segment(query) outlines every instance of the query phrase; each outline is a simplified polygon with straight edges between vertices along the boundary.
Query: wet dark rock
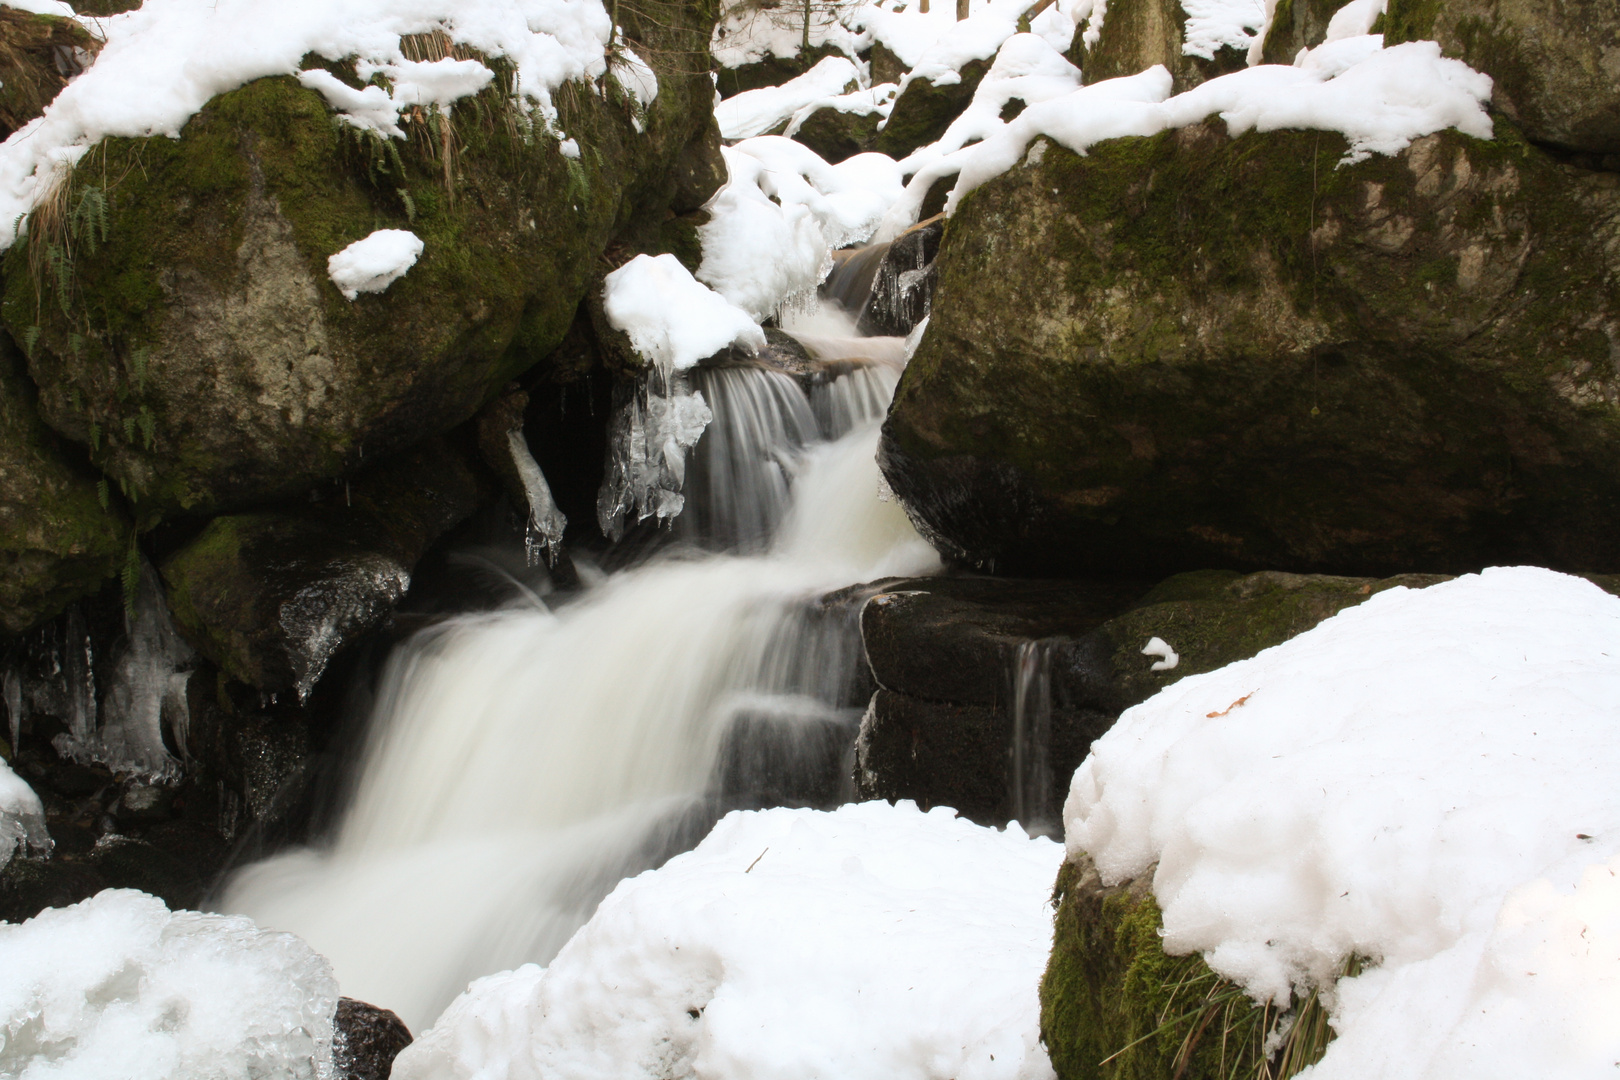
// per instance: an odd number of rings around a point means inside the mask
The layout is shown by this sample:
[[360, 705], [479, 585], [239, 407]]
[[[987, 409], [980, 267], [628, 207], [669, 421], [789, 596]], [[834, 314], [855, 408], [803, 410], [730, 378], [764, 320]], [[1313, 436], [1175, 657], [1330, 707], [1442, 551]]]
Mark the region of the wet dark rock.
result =
[[1556, 4], [1532, 0], [1391, 0], [1385, 22], [1386, 41], [1391, 44], [1419, 40], [1438, 40], [1445, 54], [1460, 59], [1494, 79], [1492, 106], [1519, 123], [1530, 140], [1599, 155], [1620, 155], [1620, 7], [1608, 0], [1562, 0]]
[[[866, 653], [878, 690], [868, 708], [857, 743], [856, 786], [860, 798], [912, 799], [924, 806], [948, 805], [976, 821], [995, 825], [1016, 817], [1032, 828], [1055, 828], [1070, 775], [1122, 712], [1182, 678], [1218, 669], [1301, 634], [1332, 615], [1390, 587], [1422, 588], [1443, 578], [1415, 574], [1381, 580], [1264, 572], [1246, 576], [1228, 571], [1202, 571], [1175, 576], [1149, 589], [1128, 581], [1034, 581], [998, 578], [898, 579], [875, 583], [860, 620]], [[1174, 670], [1153, 671], [1160, 658], [1140, 652], [1154, 638], [1164, 639], [1179, 656]]]
[[1121, 0], [1109, 3], [1097, 43], [1089, 48], [1084, 44], [1083, 33], [1078, 31], [1067, 55], [1082, 71], [1087, 85], [1113, 78], [1135, 75], [1157, 64], [1171, 72], [1174, 92], [1180, 93], [1214, 77], [1245, 68], [1248, 52], [1225, 47], [1209, 59], [1186, 55], [1183, 51], [1186, 15], [1179, 0]]
[[381, 625], [408, 588], [412, 569], [429, 544], [476, 509], [488, 492], [462, 451], [442, 440], [434, 440], [329, 492], [321, 503], [281, 510], [215, 518], [199, 536], [167, 560], [161, 568], [176, 624], [198, 651], [232, 677], [260, 690], [307, 697], [334, 655]]
[[906, 335], [929, 314], [937, 278], [934, 264], [946, 227], [943, 213], [919, 221], [890, 242], [871, 280], [869, 298], [859, 310], [858, 329], [862, 335]]
[[405, 1024], [391, 1011], [345, 997], [339, 999], [334, 1019], [333, 1064], [333, 1080], [388, 1080], [394, 1058], [414, 1040]]
[[[22, 358], [9, 336], [0, 330], [0, 634], [22, 634], [61, 612], [71, 601], [93, 593], [123, 565], [129, 551], [129, 524], [123, 514], [101, 502], [94, 472], [75, 460], [78, 456], [41, 422], [36, 410], [37, 396], [23, 367]], [[13, 11], [0, 7], [0, 15]]]
[[960, 81], [939, 86], [926, 79], [912, 79], [900, 93], [882, 130], [872, 148], [897, 159], [905, 157], [920, 147], [936, 141], [971, 102], [975, 91], [990, 67], [991, 60], [972, 60], [959, 70]]
[[1620, 569], [1620, 383], [1612, 360], [1620, 341], [1620, 181], [1557, 164], [1500, 123], [1490, 143], [1449, 132], [1421, 139], [1399, 155], [1340, 165], [1347, 148], [1337, 135], [1283, 131], [1232, 138], [1215, 122], [1151, 137], [1105, 141], [1083, 158], [1049, 143], [1042, 158], [977, 189], [952, 219], [940, 256], [933, 318], [899, 385], [878, 456], [914, 522], [951, 559], [1003, 573], [1060, 576], [1165, 573], [1208, 566], [1375, 575], [1523, 562], [1585, 572]]

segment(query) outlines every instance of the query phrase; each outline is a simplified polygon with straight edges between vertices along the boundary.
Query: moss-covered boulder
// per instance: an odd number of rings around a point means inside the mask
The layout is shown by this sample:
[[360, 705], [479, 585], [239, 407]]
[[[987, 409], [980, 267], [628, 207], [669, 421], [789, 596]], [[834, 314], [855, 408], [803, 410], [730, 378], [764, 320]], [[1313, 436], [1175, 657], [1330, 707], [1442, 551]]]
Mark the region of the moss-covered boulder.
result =
[[791, 133], [792, 138], [808, 147], [830, 164], [835, 164], [872, 149], [878, 137], [878, 128], [884, 117], [876, 111], [867, 112], [845, 111], [830, 107], [822, 107], [811, 113]]
[[1610, 0], [1421, 0], [1390, 0], [1384, 28], [1388, 42], [1436, 39], [1446, 54], [1461, 59], [1495, 79], [1493, 105], [1520, 123], [1530, 139], [1568, 149], [1606, 155], [1620, 154], [1620, 8]]
[[1067, 55], [1080, 68], [1087, 85], [1113, 78], [1134, 75], [1156, 65], [1163, 65], [1171, 72], [1174, 91], [1178, 93], [1219, 75], [1242, 69], [1247, 63], [1247, 53], [1231, 47], [1221, 48], [1208, 58], [1184, 53], [1186, 15], [1179, 0], [1110, 0], [1095, 44], [1088, 46], [1078, 31]]
[[930, 326], [898, 388], [879, 452], [885, 474], [920, 528], [952, 559], [1003, 572], [1075, 577], [1104, 571], [1169, 572], [1210, 566], [1374, 575], [1526, 562], [1577, 571], [1614, 571], [1620, 555], [1620, 178], [1561, 166], [1500, 123], [1494, 142], [1447, 132], [1421, 139], [1401, 154], [1344, 165], [1345, 141], [1330, 133], [1283, 131], [1232, 138], [1217, 121], [1159, 135], [1100, 143], [1084, 159], [1054, 145], [971, 194], [950, 222], [937, 263], [939, 279]]
[[85, 27], [68, 18], [33, 13], [11, 7], [0, 7], [0, 141], [39, 115], [72, 76], [78, 73], [101, 44]]
[[1262, 58], [1263, 63], [1291, 64], [1302, 49], [1314, 48], [1322, 43], [1332, 17], [1343, 5], [1343, 0], [1277, 0], [1272, 21], [1263, 45]]
[[412, 570], [430, 543], [474, 511], [488, 490], [463, 455], [443, 440], [433, 440], [387, 465], [326, 491], [323, 502], [301, 507], [218, 517], [161, 567], [176, 626], [199, 651], [228, 675], [262, 691], [294, 693], [305, 699], [337, 653], [382, 624], [409, 587]]
[[905, 84], [872, 148], [897, 159], [907, 156], [920, 147], [937, 141], [971, 102], [976, 89], [991, 66], [992, 59], [967, 61], [958, 71], [959, 81], [939, 84], [925, 78], [915, 78]]
[[[263, 78], [213, 100], [184, 127], [180, 138], [108, 139], [81, 161], [59, 198], [31, 219], [28, 241], [7, 253], [4, 319], [27, 350], [47, 423], [89, 451], [149, 522], [177, 511], [208, 512], [286, 496], [456, 426], [561, 340], [608, 244], [656, 246], [677, 189], [705, 170], [681, 162], [690, 143], [714, 140], [712, 86], [688, 49], [703, 4], [661, 4], [644, 34], [626, 23], [635, 43], [658, 63], [657, 99], [644, 110], [609, 76], [600, 88], [569, 84], [558, 91], [559, 124], [582, 148], [574, 159], [506, 94], [511, 72], [497, 60], [493, 86], [441, 117], [413, 116], [405, 142], [379, 140], [337, 121], [323, 97], [288, 77]], [[346, 300], [327, 276], [327, 258], [379, 228], [411, 229], [426, 245], [413, 269], [384, 292]]]
[[129, 524], [115, 508], [105, 487], [99, 489], [93, 472], [73, 459], [80, 457], [41, 422], [36, 410], [36, 394], [10, 337], [0, 331], [0, 633], [19, 634], [57, 613], [73, 600], [91, 594], [123, 566], [129, 551]]
[[[1255, 1006], [1237, 987], [1216, 975], [1199, 955], [1168, 956], [1160, 939], [1161, 915], [1150, 888], [1151, 875], [1106, 887], [1088, 856], [1063, 865], [1053, 894], [1056, 907], [1053, 949], [1040, 989], [1042, 1037], [1059, 1080], [1210, 1080], [1238, 1076], [1290, 1076], [1316, 1060], [1327, 1041], [1322, 1011], [1311, 998], [1289, 1030], [1297, 1033], [1274, 1048], [1266, 1041], [1278, 1028], [1280, 1009]], [[1319, 1036], [1313, 1045], [1299, 1037], [1307, 1032]]]

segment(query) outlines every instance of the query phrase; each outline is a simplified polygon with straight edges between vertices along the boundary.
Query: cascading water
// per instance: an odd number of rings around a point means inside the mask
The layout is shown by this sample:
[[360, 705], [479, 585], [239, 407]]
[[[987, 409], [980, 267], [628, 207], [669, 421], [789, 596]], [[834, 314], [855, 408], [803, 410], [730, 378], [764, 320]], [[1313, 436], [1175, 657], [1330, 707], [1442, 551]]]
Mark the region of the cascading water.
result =
[[[706, 462], [709, 527], [736, 546], [760, 545], [761, 555], [694, 555], [690, 548], [615, 576], [555, 612], [533, 605], [453, 619], [417, 636], [394, 655], [385, 674], [354, 799], [328, 848], [284, 854], [239, 872], [224, 894], [222, 907], [299, 934], [332, 960], [346, 993], [395, 1010], [418, 1030], [474, 977], [551, 957], [616, 882], [693, 843], [720, 808], [713, 797], [729, 776], [762, 782], [754, 802], [776, 798], [784, 742], [836, 753], [860, 709], [836, 698], [855, 658], [848, 635], [830, 634], [806, 607], [830, 589], [884, 575], [927, 573], [938, 561], [895, 504], [881, 499], [870, 388], [830, 388], [825, 410], [842, 439], [822, 444], [803, 393], [791, 380], [758, 369], [701, 375], [719, 435]], [[839, 382], [879, 366], [864, 362]]]

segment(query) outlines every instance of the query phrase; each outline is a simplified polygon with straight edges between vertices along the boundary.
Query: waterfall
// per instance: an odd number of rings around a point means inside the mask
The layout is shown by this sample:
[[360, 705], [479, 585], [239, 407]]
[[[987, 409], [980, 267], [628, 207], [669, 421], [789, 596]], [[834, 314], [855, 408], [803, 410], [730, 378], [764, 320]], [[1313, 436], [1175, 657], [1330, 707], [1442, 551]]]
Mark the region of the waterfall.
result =
[[1049, 753], [1051, 722], [1051, 651], [1049, 643], [1037, 640], [1021, 642], [1015, 651], [1013, 670], [1012, 716], [1013, 726], [1009, 779], [1011, 816], [1031, 834], [1061, 836], [1061, 827], [1047, 817], [1053, 785]]
[[939, 565], [897, 504], [880, 499], [876, 425], [867, 419], [835, 442], [820, 443], [803, 392], [786, 377], [741, 370], [700, 375], [716, 415], [702, 498], [711, 524], [763, 549], [754, 555], [677, 553], [612, 577], [556, 611], [535, 603], [453, 619], [418, 635], [396, 652], [385, 672], [351, 806], [327, 847], [285, 853], [237, 873], [222, 897], [223, 909], [247, 913], [263, 926], [296, 932], [333, 961], [345, 993], [397, 1011], [414, 1030], [426, 1026], [471, 978], [550, 957], [620, 878], [653, 866], [696, 841], [725, 806], [825, 799], [794, 769], [841, 755], [863, 703], [839, 699], [855, 663], [858, 642], [833, 628], [814, 600], [831, 589], [884, 575], [925, 573]]

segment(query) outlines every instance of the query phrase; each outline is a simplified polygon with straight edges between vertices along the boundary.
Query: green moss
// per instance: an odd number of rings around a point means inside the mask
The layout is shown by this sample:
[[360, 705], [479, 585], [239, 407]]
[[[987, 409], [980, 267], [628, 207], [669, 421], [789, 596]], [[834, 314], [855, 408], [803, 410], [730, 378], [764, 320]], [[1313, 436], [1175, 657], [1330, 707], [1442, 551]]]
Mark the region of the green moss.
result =
[[1413, 41], [1429, 40], [1434, 37], [1435, 25], [1444, 5], [1444, 0], [1389, 0], [1385, 13], [1383, 31], [1387, 45], [1391, 45]]
[[971, 102], [974, 93], [991, 65], [988, 60], [974, 60], [963, 65], [959, 72], [960, 82], [939, 86], [926, 79], [916, 79], [909, 83], [894, 104], [883, 130], [877, 134], [873, 149], [898, 159], [940, 138], [951, 123]]

